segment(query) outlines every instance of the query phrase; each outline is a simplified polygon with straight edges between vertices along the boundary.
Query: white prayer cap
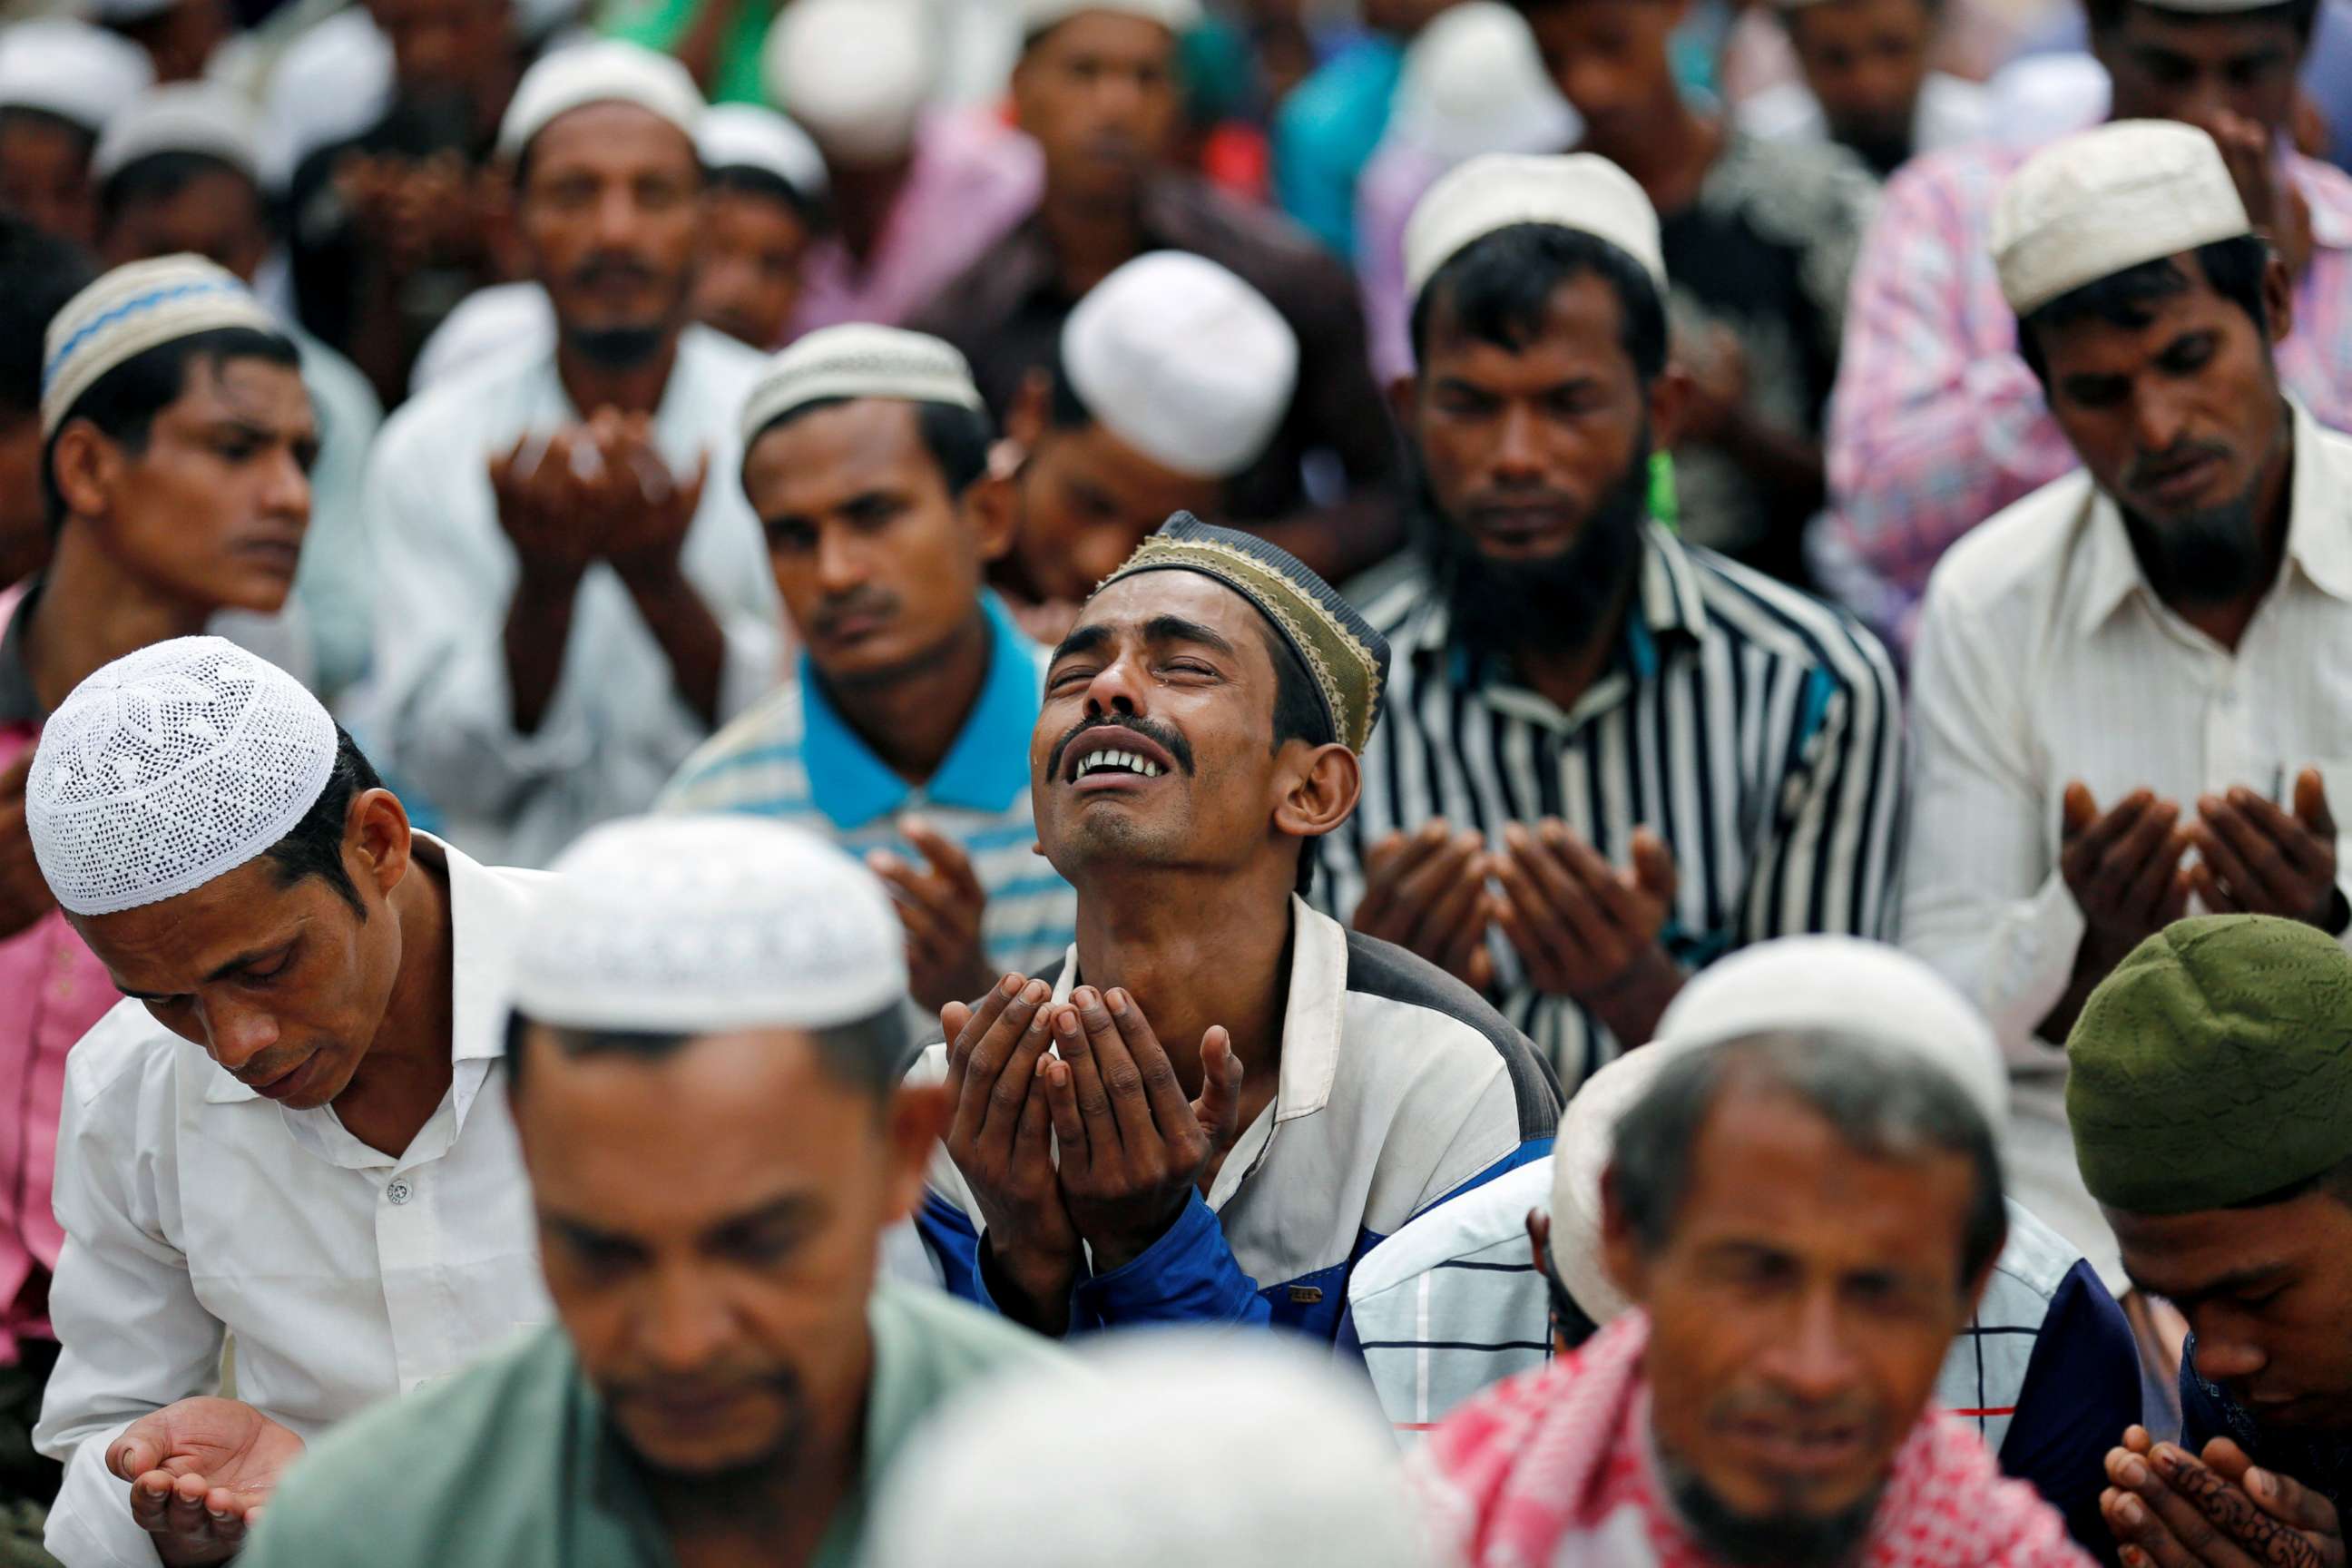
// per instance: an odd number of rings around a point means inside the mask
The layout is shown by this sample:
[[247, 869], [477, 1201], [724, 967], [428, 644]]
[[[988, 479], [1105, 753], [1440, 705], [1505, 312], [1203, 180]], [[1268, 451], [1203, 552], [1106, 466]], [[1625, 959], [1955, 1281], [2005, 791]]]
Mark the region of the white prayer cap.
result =
[[92, 160], [92, 174], [102, 183], [134, 162], [161, 153], [197, 153], [218, 160], [259, 182], [261, 157], [254, 113], [246, 100], [223, 85], [203, 81], [168, 84], [155, 88], [109, 121], [97, 144]]
[[78, 685], [45, 725], [26, 784], [26, 816], [38, 866], [60, 906], [75, 914], [97, 917], [178, 897], [259, 857], [289, 832], [318, 800], [335, 765], [337, 728], [320, 703], [288, 673], [218, 637], [189, 637], [152, 645], [104, 666]]
[[904, 1451], [869, 1516], [867, 1568], [1291, 1568], [1295, 1564], [1346, 1564], [1352, 1568], [1423, 1568], [1426, 1555], [1393, 1436], [1364, 1385], [1304, 1348], [1276, 1335], [1218, 1335], [1194, 1329], [1145, 1331], [1092, 1342], [1071, 1371], [985, 1383], [953, 1404]]
[[701, 161], [708, 171], [743, 166], [773, 174], [804, 200], [819, 199], [828, 189], [828, 174], [820, 151], [805, 132], [781, 114], [751, 104], [730, 103], [713, 106], [704, 115], [694, 137]]
[[908, 153], [941, 69], [937, 33], [922, 0], [791, 0], [770, 31], [763, 59], [763, 78], [771, 96], [835, 156], [853, 164], [887, 164]]
[[557, 859], [516, 957], [512, 1000], [517, 1010], [537, 1022], [567, 1028], [698, 1034], [752, 1028], [824, 1029], [868, 1018], [905, 1003], [908, 983], [904, 929], [880, 880], [831, 842], [803, 828], [744, 815], [645, 816], [608, 823], [591, 831]]
[[741, 417], [741, 439], [746, 449], [772, 423], [794, 410], [824, 400], [873, 398], [950, 405], [985, 413], [985, 405], [964, 356], [950, 343], [926, 334], [869, 323], [849, 323], [812, 331], [770, 359], [749, 395]]
[[1033, 39], [1063, 22], [1089, 12], [1106, 12], [1158, 23], [1179, 35], [1195, 25], [1202, 17], [1198, 0], [1016, 0], [1015, 10], [1024, 39]]
[[1125, 263], [1087, 293], [1067, 317], [1060, 339], [1062, 369], [1078, 400], [1099, 423], [1141, 456], [1180, 476], [1221, 480], [1241, 472], [1262, 455], [1291, 407], [1300, 356], [1295, 333], [1279, 312], [1243, 279], [1212, 260], [1186, 252], [1160, 250]]
[[1436, 182], [1415, 206], [1404, 232], [1403, 247], [1408, 298], [1416, 300], [1431, 278], [1451, 258], [1488, 235], [1522, 224], [1547, 225], [1589, 234], [1622, 250], [1647, 272], [1664, 296], [1667, 276], [1655, 212], [1640, 186], [1618, 166], [1594, 153], [1544, 155], [1488, 154], [1465, 163]]
[[1461, 0], [1433, 19], [1407, 48], [1396, 98], [1393, 134], [1451, 163], [1486, 153], [1549, 152], [1574, 142], [1581, 123], [1542, 65], [1536, 40], [1524, 16], [1499, 0]]
[[1991, 247], [2004, 297], [2018, 314], [2024, 315], [2074, 289], [2140, 264], [2252, 232], [2247, 213], [2217, 145], [2201, 129], [2171, 121], [2120, 121], [2070, 136], [2027, 159], [2002, 189], [1992, 220]]
[[516, 158], [554, 119], [597, 102], [625, 102], [645, 109], [692, 136], [707, 107], [689, 73], [676, 60], [625, 40], [597, 40], [561, 48], [540, 58], [521, 78], [499, 129], [496, 149], [501, 157]]
[[54, 434], [80, 397], [110, 371], [149, 350], [183, 338], [226, 328], [246, 328], [274, 334], [282, 333], [278, 322], [241, 280], [209, 260], [184, 254], [132, 262], [104, 274], [68, 301], [50, 321], [46, 334], [41, 405], [43, 438]]
[[40, 110], [71, 121], [96, 135], [109, 121], [153, 85], [153, 68], [148, 56], [138, 46], [112, 33], [75, 21], [55, 18], [13, 24], [0, 28], [0, 107]]

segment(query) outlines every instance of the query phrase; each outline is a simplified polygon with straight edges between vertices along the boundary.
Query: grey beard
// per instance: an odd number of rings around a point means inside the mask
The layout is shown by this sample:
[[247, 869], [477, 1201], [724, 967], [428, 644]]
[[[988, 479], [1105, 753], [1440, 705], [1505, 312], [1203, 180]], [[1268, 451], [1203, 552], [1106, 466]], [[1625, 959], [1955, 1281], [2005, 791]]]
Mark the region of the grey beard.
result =
[[1859, 1557], [1881, 1498], [1877, 1489], [1841, 1512], [1822, 1518], [1788, 1512], [1759, 1517], [1737, 1513], [1721, 1501], [1696, 1473], [1660, 1450], [1656, 1458], [1676, 1513], [1706, 1551], [1739, 1568], [1839, 1568]]

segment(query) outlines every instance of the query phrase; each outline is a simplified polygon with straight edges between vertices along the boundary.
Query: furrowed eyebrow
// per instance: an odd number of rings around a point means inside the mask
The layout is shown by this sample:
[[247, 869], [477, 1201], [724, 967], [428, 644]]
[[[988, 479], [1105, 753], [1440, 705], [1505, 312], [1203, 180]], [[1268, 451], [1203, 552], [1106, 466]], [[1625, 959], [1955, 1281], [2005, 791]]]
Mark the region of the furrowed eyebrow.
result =
[[1097, 649], [1109, 641], [1111, 634], [1108, 627], [1098, 624], [1077, 627], [1066, 636], [1054, 651], [1053, 659], [1057, 661], [1064, 658]]
[[1146, 639], [1154, 643], [1175, 642], [1190, 642], [1229, 656], [1237, 652], [1231, 641], [1210, 627], [1184, 617], [1170, 615], [1162, 615], [1152, 619], [1145, 627]]

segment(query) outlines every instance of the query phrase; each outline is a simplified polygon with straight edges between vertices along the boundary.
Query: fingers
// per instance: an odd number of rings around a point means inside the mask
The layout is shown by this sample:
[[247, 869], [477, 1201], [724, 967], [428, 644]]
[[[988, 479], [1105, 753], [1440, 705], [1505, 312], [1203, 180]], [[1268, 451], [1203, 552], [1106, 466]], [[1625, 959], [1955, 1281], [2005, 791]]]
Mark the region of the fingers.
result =
[[1526, 847], [1519, 857], [1538, 893], [1560, 920], [1566, 934], [1588, 954], [1597, 953], [1608, 941], [1607, 922], [1580, 877], [1571, 875], [1565, 849], [1570, 838], [1561, 825], [1547, 820], [1537, 832], [1521, 835]]
[[930, 865], [938, 881], [974, 910], [986, 903], [986, 893], [963, 849], [921, 817], [910, 816], [902, 818], [898, 825], [902, 834]]
[[1189, 1107], [1200, 1126], [1209, 1134], [1213, 1153], [1221, 1155], [1231, 1148], [1239, 1134], [1243, 1065], [1233, 1048], [1230, 1035], [1223, 1026], [1212, 1026], [1204, 1035], [1202, 1047], [1203, 1081], [1202, 1096]]
[[[2338, 834], [2326, 794], [2323, 775], [2317, 768], [2305, 768], [2297, 776], [2293, 795], [2294, 818], [2315, 837], [2332, 844]], [[0, 773], [0, 791], [6, 788], [6, 775]]]
[[1085, 1116], [1078, 1107], [1075, 1072], [1068, 1062], [1046, 1057], [1039, 1065], [1045, 1079], [1047, 1111], [1055, 1140], [1061, 1180], [1066, 1185], [1082, 1185], [1090, 1178], [1093, 1150]]
[[1448, 837], [1437, 850], [1424, 858], [1395, 885], [1396, 920], [1404, 931], [1403, 946], [1425, 956], [1443, 950], [1452, 941], [1457, 926], [1484, 881], [1484, 843], [1475, 834]]
[[119, 1479], [130, 1481], [159, 1469], [166, 1456], [164, 1449], [164, 1427], [159, 1416], [152, 1415], [133, 1423], [107, 1453], [108, 1469]]
[[1186, 1098], [1171, 1061], [1131, 994], [1114, 988], [1102, 998], [1103, 1004], [1141, 1079], [1152, 1119], [1163, 1139], [1177, 1139], [1190, 1131], [1195, 1123], [1195, 1110]]
[[1670, 904], [1678, 885], [1678, 873], [1672, 852], [1660, 837], [1646, 827], [1634, 831], [1631, 843], [1631, 858], [1635, 888], [1663, 904]]
[[2095, 798], [2086, 784], [2078, 780], [2067, 784], [2063, 795], [2062, 815], [2062, 833], [2063, 837], [2070, 840], [2079, 837], [2097, 823], [2099, 815]]
[[1400, 908], [1398, 890], [1402, 879], [1445, 845], [1451, 831], [1443, 820], [1433, 818], [1411, 835], [1393, 834], [1374, 847], [1366, 859], [1367, 889], [1354, 918], [1357, 929], [1377, 935], [1390, 935], [1389, 923]]
[[948, 1037], [948, 1056], [950, 1076], [961, 1072], [972, 1049], [1011, 1004], [1031, 982], [1020, 974], [1006, 974], [979, 1003], [976, 1010], [965, 1009], [966, 1021], [961, 1030]]
[[[1032, 1062], [1023, 1079], [1023, 1101], [1012, 1151], [1012, 1163], [1016, 1168], [1025, 1166], [1046, 1172], [1052, 1171], [1055, 1118], [1051, 1100], [1050, 1069], [1060, 1066], [1050, 1058], [1041, 1055]], [[1082, 1131], [1077, 1144], [1065, 1143], [1066, 1150], [1084, 1147]]]
[[[2233, 857], [2238, 869], [2234, 876], [2226, 865], [2220, 868], [2225, 879], [2231, 881], [2242, 901], [2259, 905], [2275, 914], [2300, 916], [2310, 900], [2303, 897], [2295, 870], [2282, 846], [2256, 823], [2249, 808], [2238, 803], [2236, 790], [2228, 800], [2209, 795], [2199, 802], [2202, 826], [2206, 829], [2201, 840], [2209, 849], [2221, 846]], [[2293, 832], [2301, 838], [2303, 830], [2296, 825]]]
[[954, 1108], [947, 1139], [952, 1148], [973, 1148], [989, 1118], [991, 1096], [996, 1091], [1003, 1069], [1026, 1028], [1035, 1020], [1051, 993], [1043, 982], [1008, 976], [1015, 990], [1008, 997], [1005, 984], [992, 989], [979, 1016], [965, 1028], [960, 1059], [951, 1047], [950, 1082]]
[[2123, 908], [2152, 927], [2159, 925], [2158, 912], [2174, 889], [2181, 862], [2193, 839], [2188, 830], [2177, 829], [2167, 832], [2123, 893]]
[[[2332, 821], [2324, 836], [2306, 825], [2300, 813], [2301, 796], [2306, 782], [2317, 792], [2318, 777], [2315, 770], [2308, 770], [2295, 781], [2298, 811], [2294, 815], [2253, 791], [2241, 786], [2229, 791], [2228, 800], [2264, 838], [2277, 847], [2286, 864], [2306, 876], [2324, 871], [2333, 876], [2334, 836]], [[2318, 795], [2318, 814], [2327, 816], [2324, 794]]]
[[1000, 1163], [1011, 1160], [1029, 1101], [1037, 1063], [1052, 1044], [1047, 1007], [1037, 1007], [985, 1094], [979, 1098], [984, 1117], [974, 1134], [974, 1142], [984, 1160]]
[[2339, 1510], [2331, 1500], [2283, 1473], [2253, 1466], [2244, 1470], [2242, 1483], [2247, 1493], [2270, 1516], [2299, 1531], [2308, 1531], [2329, 1536], [2341, 1535]]
[[184, 1538], [198, 1539], [207, 1532], [208, 1521], [206, 1500], [212, 1489], [204, 1476], [191, 1474], [178, 1478], [168, 1501], [166, 1527], [169, 1533]]
[[[2252, 1562], [2205, 1509], [2193, 1502], [2175, 1486], [2182, 1472], [2167, 1459], [2168, 1454], [2187, 1458], [2168, 1444], [2156, 1444], [2146, 1457], [2125, 1450], [2110, 1450], [2107, 1459], [2107, 1479], [2126, 1494], [2115, 1504], [2111, 1518], [2126, 1528], [2121, 1539], [2147, 1552], [2158, 1563], [2165, 1563], [2168, 1544], [2187, 1552], [2186, 1560], [2213, 1568], [2252, 1568]], [[2197, 1468], [2217, 1487], [2225, 1484], [2201, 1465]]]
[[1067, 1067], [1073, 1098], [1082, 1136], [1096, 1160], [1115, 1157], [1124, 1145], [1098, 1063], [1074, 1006], [1063, 1005], [1052, 1009], [1056, 1047]]
[[[1074, 990], [1066, 1012], [1074, 1014], [1094, 1061], [1118, 1129], [1120, 1145], [1130, 1153], [1150, 1149], [1160, 1137], [1141, 1063], [1135, 1058], [1099, 992], [1089, 985]], [[1167, 1068], [1164, 1053], [1159, 1053], [1159, 1067]]]
[[2154, 801], [2136, 815], [2130, 829], [2111, 842], [2096, 864], [2096, 877], [2114, 893], [2121, 894], [2133, 886], [2150, 857], [2158, 855], [2178, 820], [2178, 807], [2170, 802]]
[[2136, 790], [2105, 814], [2073, 834], [2064, 845], [2063, 858], [2079, 868], [2079, 871], [2070, 869], [2070, 875], [2086, 878], [2093, 874], [2116, 841], [2139, 826], [2146, 813], [2156, 804], [2155, 797], [2146, 790]]
[[2160, 1444], [2155, 1448], [2151, 1461], [2177, 1494], [2184, 1498], [2224, 1538], [2255, 1562], [2279, 1568], [2321, 1568], [2322, 1559], [2315, 1543], [2296, 1530], [2260, 1508], [2245, 1491], [2227, 1481], [2218, 1471], [2174, 1444]]
[[131, 1507], [134, 1521], [142, 1530], [152, 1533], [161, 1533], [169, 1529], [168, 1509], [175, 1491], [176, 1479], [159, 1469], [140, 1474], [133, 1479], [131, 1493]]

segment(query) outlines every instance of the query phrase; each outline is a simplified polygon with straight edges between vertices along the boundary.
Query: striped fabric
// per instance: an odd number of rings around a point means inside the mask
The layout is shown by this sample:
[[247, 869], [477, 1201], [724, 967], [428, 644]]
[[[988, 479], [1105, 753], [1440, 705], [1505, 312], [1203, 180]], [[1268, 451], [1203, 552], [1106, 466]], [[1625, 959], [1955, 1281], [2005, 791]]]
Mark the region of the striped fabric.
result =
[[[1481, 832], [1499, 850], [1504, 824], [1556, 816], [1615, 865], [1626, 864], [1634, 828], [1651, 826], [1675, 853], [1680, 881], [1664, 941], [1676, 961], [1696, 969], [1738, 947], [1781, 935], [1825, 931], [1883, 938], [1891, 927], [1904, 802], [1904, 738], [1895, 679], [1881, 647], [1844, 614], [1651, 526], [1621, 655], [1569, 714], [1519, 686], [1449, 638], [1446, 599], [1421, 580], [1404, 584], [1368, 606], [1368, 617], [1395, 647], [1388, 711], [1363, 759], [1364, 799], [1348, 827], [1323, 841], [1322, 897], [1333, 913], [1351, 914], [1364, 889], [1360, 860], [1367, 846], [1438, 816]], [[1502, 1010], [1551, 1058], [1570, 1092], [1619, 1047], [1573, 1000], [1535, 993], [1500, 934], [1493, 935]]]

